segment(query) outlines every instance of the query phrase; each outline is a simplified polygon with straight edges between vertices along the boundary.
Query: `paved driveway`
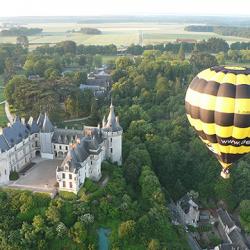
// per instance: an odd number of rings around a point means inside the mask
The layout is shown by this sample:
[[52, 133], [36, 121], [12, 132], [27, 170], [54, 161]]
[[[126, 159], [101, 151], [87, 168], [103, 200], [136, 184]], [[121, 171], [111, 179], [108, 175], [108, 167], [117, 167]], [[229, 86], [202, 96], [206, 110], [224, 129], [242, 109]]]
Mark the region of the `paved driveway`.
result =
[[54, 186], [56, 182], [56, 167], [61, 164], [61, 160], [46, 160], [41, 159], [36, 161], [36, 164], [17, 180], [8, 185], [10, 187], [18, 188], [23, 189], [28, 189], [34, 191], [39, 191], [52, 192], [54, 188]]

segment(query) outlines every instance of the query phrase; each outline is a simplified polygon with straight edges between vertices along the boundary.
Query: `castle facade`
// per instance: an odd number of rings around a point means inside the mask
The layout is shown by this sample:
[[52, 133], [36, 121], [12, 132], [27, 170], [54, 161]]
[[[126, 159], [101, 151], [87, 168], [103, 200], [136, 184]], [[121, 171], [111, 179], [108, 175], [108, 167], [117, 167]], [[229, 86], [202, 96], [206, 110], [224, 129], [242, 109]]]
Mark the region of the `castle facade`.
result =
[[107, 119], [103, 118], [102, 126], [93, 127], [85, 126], [83, 130], [67, 129], [60, 129], [53, 126], [47, 114], [40, 114], [36, 121], [31, 117], [27, 123], [22, 119], [16, 118], [13, 123], [0, 130], [0, 185], [9, 183], [9, 176], [11, 171], [20, 171], [30, 164], [35, 157], [41, 157], [47, 159], [62, 159], [63, 161], [61, 165], [57, 167], [55, 175], [59, 186], [59, 190], [67, 191], [77, 193], [80, 188], [84, 183], [87, 177], [97, 182], [101, 177], [101, 164], [103, 160], [107, 159], [119, 165], [122, 163], [122, 137], [123, 131], [115, 114], [113, 105], [111, 103], [109, 115]]

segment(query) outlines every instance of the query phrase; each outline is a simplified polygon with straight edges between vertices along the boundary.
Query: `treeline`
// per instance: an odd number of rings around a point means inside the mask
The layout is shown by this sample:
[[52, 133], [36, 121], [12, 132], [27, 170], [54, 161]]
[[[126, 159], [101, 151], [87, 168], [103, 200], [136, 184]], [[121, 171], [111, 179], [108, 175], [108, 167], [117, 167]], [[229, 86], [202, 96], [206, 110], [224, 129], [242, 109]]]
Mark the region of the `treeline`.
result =
[[145, 50], [158, 50], [161, 52], [170, 52], [176, 54], [177, 54], [181, 46], [182, 46], [184, 50], [186, 53], [190, 53], [195, 49], [197, 49], [202, 52], [215, 53], [217, 53], [221, 51], [228, 51], [229, 47], [228, 43], [224, 40], [219, 38], [210, 38], [207, 40], [203, 40], [196, 43], [185, 43], [187, 42], [179, 43], [169, 43], [152, 45], [148, 45], [142, 46], [133, 44], [128, 47], [126, 51], [129, 54], [137, 55], [141, 55]]
[[190, 26], [186, 26], [184, 29], [185, 31], [196, 32], [214, 32], [214, 28], [215, 26], [199, 25], [188, 25]]
[[249, 38], [250, 36], [250, 28], [246, 27], [242, 27], [226, 26], [215, 26], [197, 25], [189, 25], [191, 26], [186, 26], [185, 29], [186, 31], [197, 32], [213, 32], [220, 35], [227, 36], [231, 36], [244, 37]]
[[102, 34], [101, 30], [100, 30], [96, 28], [85, 27], [80, 29], [80, 33], [91, 35], [97, 35]]
[[84, 54], [89, 55], [98, 55], [96, 54], [103, 55], [117, 55], [117, 48], [116, 46], [112, 44], [108, 45], [78, 45], [73, 41], [65, 41], [58, 43], [54, 46], [49, 46], [47, 45], [38, 47], [35, 51], [37, 51], [40, 53], [50, 54], [50, 55], [54, 54], [58, 54], [62, 55], [68, 53], [76, 55]]
[[224, 39], [212, 37], [207, 40], [203, 40], [196, 43], [189, 43], [185, 42], [179, 43], [173, 42], [175, 43], [169, 43], [152, 45], [148, 45], [142, 46], [133, 44], [128, 47], [126, 51], [127, 54], [137, 55], [141, 55], [147, 50], [157, 50], [161, 52], [170, 52], [174, 54], [178, 53], [181, 47], [182, 47], [185, 53], [190, 53], [195, 50], [202, 52], [212, 53], [227, 52], [231, 49], [232, 50], [246, 50], [250, 49], [250, 42], [235, 42], [229, 45]]
[[18, 27], [14, 27], [9, 29], [3, 30], [0, 32], [0, 36], [29, 36], [36, 35], [42, 32], [44, 30], [40, 28], [34, 28]]

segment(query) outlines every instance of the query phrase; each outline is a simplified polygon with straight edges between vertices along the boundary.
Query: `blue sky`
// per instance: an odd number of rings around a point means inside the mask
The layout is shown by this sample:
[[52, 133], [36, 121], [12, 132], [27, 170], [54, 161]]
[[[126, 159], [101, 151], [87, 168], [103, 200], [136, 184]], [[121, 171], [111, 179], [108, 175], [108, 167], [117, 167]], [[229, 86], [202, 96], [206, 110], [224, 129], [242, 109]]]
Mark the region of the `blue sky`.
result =
[[156, 15], [165, 14], [188, 15], [233, 15], [250, 16], [250, 0], [171, 0], [1, 0], [0, 16], [75, 16], [73, 15], [82, 16], [113, 15], [150, 15], [148, 14]]

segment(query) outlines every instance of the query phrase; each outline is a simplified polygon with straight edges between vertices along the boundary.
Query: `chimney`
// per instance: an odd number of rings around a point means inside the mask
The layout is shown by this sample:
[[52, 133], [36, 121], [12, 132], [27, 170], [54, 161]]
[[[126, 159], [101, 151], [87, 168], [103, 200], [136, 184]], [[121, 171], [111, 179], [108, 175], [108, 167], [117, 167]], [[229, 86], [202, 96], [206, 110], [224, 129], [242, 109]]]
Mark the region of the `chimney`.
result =
[[24, 126], [25, 124], [25, 118], [23, 116], [21, 119], [21, 122]]
[[119, 118], [120, 117], [116, 116], [116, 121], [118, 125], [119, 123]]

